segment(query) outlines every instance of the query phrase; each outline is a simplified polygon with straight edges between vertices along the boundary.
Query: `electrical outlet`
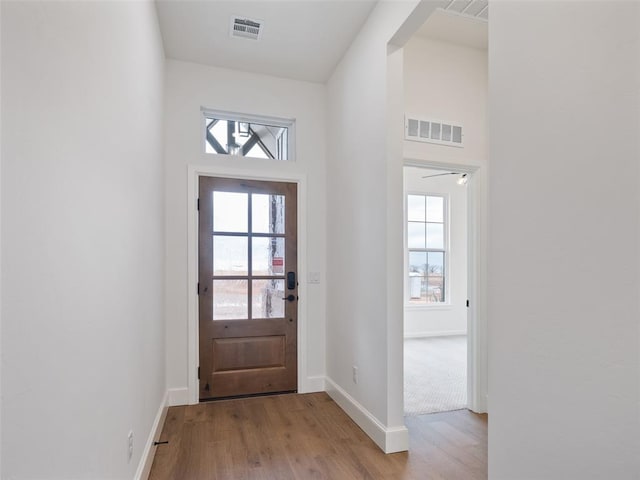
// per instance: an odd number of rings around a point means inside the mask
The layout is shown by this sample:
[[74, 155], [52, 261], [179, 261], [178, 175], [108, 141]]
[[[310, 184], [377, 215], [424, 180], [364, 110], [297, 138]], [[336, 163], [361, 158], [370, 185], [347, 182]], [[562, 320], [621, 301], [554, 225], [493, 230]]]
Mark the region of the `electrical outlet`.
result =
[[130, 461], [133, 455], [134, 441], [134, 432], [131, 430], [128, 434], [128, 461]]
[[357, 366], [353, 366], [352, 369], [353, 380], [354, 384], [357, 384], [358, 382], [358, 368]]

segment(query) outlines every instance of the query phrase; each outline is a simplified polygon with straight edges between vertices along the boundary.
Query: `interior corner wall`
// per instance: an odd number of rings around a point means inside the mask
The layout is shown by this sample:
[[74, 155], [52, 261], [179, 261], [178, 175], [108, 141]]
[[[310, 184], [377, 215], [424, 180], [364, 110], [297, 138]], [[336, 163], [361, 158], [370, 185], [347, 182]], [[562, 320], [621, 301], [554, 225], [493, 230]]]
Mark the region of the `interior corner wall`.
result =
[[[390, 199], [402, 212], [402, 153], [392, 160], [387, 157], [387, 43], [412, 11], [417, 2], [379, 2], [328, 82], [327, 191], [332, 193], [327, 197], [327, 250], [332, 253], [327, 258], [327, 382], [345, 398], [375, 419], [386, 429], [403, 427], [401, 387], [389, 389], [389, 375], [401, 370], [389, 369], [389, 353], [402, 355], [402, 306], [401, 301], [402, 257], [401, 226], [397, 229], [398, 249], [397, 277], [399, 284], [397, 307], [392, 315], [388, 315], [388, 208]], [[398, 334], [392, 338], [393, 344], [388, 343], [391, 322]], [[394, 165], [392, 181], [387, 175], [390, 160]], [[358, 367], [357, 384], [353, 380], [352, 366]], [[392, 187], [394, 192], [392, 200], [388, 193]]]
[[[1, 204], [2, 194], [1, 187], [2, 183], [1, 179], [2, 165], [2, 96], [2, 63], [1, 59], [2, 45], [2, 7], [0, 3], [0, 272], [2, 268], [1, 228], [2, 224], [1, 219], [1, 215], [2, 209]], [[3, 363], [2, 348], [2, 285], [1, 283], [2, 279], [0, 274], [0, 433], [2, 431], [2, 367]], [[0, 434], [0, 477], [2, 473], [2, 435]]]
[[[307, 350], [307, 386], [314, 390], [324, 388], [325, 362], [325, 291], [327, 284], [325, 277], [326, 246], [325, 242], [326, 220], [326, 133], [326, 87], [322, 84], [293, 80], [171, 60], [167, 60], [165, 74], [165, 131], [167, 268], [166, 273], [167, 351], [167, 380], [169, 388], [186, 393], [188, 384], [188, 294], [187, 195], [188, 165], [210, 169], [231, 169], [244, 172], [248, 175], [267, 170], [273, 175], [301, 175], [307, 177], [306, 222], [307, 253], [304, 261], [308, 271], [321, 273], [321, 283], [307, 285], [307, 298], [303, 299], [307, 314], [307, 336], [299, 340], [301, 347]], [[232, 157], [204, 153], [204, 120], [201, 107], [232, 112], [296, 119], [296, 157], [295, 162]]]
[[640, 105], [640, 3], [619, 1], [570, 2], [497, 2], [492, 2], [489, 25], [490, 91], [490, 184], [489, 385], [491, 409], [489, 435], [489, 477], [496, 480], [543, 479], [634, 479], [640, 477], [639, 347], [640, 193], [639, 157]]
[[[153, 2], [42, 2], [1, 2], [2, 122], [1, 222], [2, 344], [2, 478], [22, 479], [33, 478], [133, 478], [165, 392], [163, 293], [164, 261], [162, 128], [164, 55]], [[128, 461], [128, 431], [134, 431], [133, 457]]]

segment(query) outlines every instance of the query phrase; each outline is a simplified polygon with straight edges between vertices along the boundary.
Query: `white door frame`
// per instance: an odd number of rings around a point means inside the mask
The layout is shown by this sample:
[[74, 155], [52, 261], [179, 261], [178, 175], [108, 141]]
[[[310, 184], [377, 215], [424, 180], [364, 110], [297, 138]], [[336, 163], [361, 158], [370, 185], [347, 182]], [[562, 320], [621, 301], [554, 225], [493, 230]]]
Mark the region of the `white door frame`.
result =
[[[189, 404], [199, 404], [199, 382], [197, 376], [199, 361], [199, 328], [198, 324], [199, 312], [199, 305], [197, 293], [198, 273], [198, 213], [197, 206], [199, 178], [203, 176], [210, 176], [250, 180], [290, 182], [297, 184], [297, 221], [298, 279], [307, 278], [306, 267], [307, 237], [306, 210], [306, 175], [295, 172], [275, 172], [267, 165], [263, 168], [250, 170], [209, 165], [192, 165], [188, 166], [187, 206], [188, 276], [188, 386]], [[298, 393], [309, 392], [307, 369], [307, 287], [306, 282], [300, 281], [299, 288], [297, 341]]]
[[[482, 190], [479, 185], [479, 174], [482, 167], [477, 165], [459, 164], [404, 158], [403, 167], [414, 167], [464, 173], [469, 175], [467, 202], [467, 297], [469, 301], [469, 307], [467, 311], [467, 376], [468, 408], [474, 412], [483, 413], [487, 411], [486, 398], [486, 386], [481, 384], [486, 381], [486, 364], [487, 351], [485, 339], [486, 335], [486, 323], [480, 314], [483, 303], [479, 287], [486, 277], [483, 273], [485, 268], [478, 251], [479, 223], [481, 217], [481, 194]], [[407, 194], [403, 186], [403, 196]]]

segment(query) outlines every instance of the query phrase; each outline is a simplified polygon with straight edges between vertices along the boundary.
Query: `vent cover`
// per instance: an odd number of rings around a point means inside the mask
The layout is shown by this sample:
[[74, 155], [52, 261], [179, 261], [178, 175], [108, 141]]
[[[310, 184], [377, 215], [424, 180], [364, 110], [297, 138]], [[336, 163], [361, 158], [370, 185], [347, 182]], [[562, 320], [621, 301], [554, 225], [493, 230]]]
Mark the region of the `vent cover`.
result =
[[463, 147], [463, 126], [454, 122], [427, 119], [415, 117], [411, 118], [405, 116], [405, 139], [415, 141], [424, 142], [457, 147]]
[[231, 16], [230, 35], [232, 37], [236, 37], [255, 40], [259, 40], [261, 37], [263, 29], [263, 22], [260, 20], [250, 19], [245, 17]]

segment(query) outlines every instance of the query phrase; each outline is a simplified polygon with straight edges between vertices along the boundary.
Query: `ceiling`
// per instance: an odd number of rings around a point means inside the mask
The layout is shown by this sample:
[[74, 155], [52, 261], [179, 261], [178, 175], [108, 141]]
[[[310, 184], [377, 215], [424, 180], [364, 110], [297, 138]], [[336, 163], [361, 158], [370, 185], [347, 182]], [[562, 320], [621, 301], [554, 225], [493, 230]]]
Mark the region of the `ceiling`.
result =
[[[429, 17], [422, 27], [414, 35], [479, 49], [487, 50], [488, 38], [488, 9], [484, 10], [480, 17], [465, 14], [461, 14], [458, 10], [448, 9], [436, 9]], [[457, 6], [461, 7], [460, 10], [464, 9], [463, 3], [469, 4], [468, 0], [462, 3], [458, 3], [454, 2], [451, 7]], [[471, 4], [475, 3], [478, 7], [482, 2], [482, 0], [474, 0]]]
[[[156, 0], [156, 4], [165, 53], [168, 58], [215, 66], [321, 83], [326, 81], [368, 17], [375, 4], [375, 0], [340, 1], [336, 0], [242, 0]], [[230, 25], [233, 14], [263, 21], [264, 25], [260, 40], [254, 40], [230, 37]]]

